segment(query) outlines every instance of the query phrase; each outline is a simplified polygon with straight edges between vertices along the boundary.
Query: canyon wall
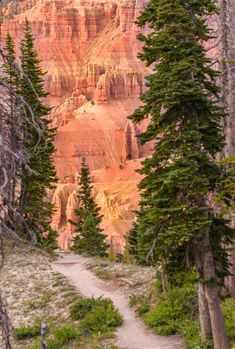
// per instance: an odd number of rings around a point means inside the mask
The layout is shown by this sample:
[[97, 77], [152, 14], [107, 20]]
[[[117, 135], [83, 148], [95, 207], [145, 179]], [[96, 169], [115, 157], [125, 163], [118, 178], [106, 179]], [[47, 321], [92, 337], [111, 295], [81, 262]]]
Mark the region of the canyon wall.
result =
[[138, 207], [138, 196], [137, 187], [140, 177], [135, 171], [140, 165], [140, 159], [151, 153], [151, 145], [141, 146], [138, 140], [138, 134], [145, 125], [137, 127], [127, 118], [140, 103], [140, 96], [145, 88], [144, 79], [149, 70], [137, 59], [137, 54], [141, 49], [141, 43], [135, 38], [139, 31], [135, 22], [146, 0], [28, 0], [19, 2], [11, 1], [4, 9], [4, 22], [1, 29], [2, 40], [10, 31], [18, 47], [22, 36], [25, 17], [30, 22], [42, 67], [47, 73], [45, 77], [45, 86], [49, 94], [47, 101], [53, 109], [51, 115], [53, 123], [57, 128], [55, 163], [60, 182], [51, 197], [57, 209], [52, 225], [60, 232], [59, 242], [61, 247], [68, 248], [74, 232], [67, 219], [73, 219], [73, 209], [79, 205], [76, 196], [77, 182], [82, 157], [85, 157], [91, 170], [94, 184], [94, 194], [97, 202], [101, 207], [104, 217], [103, 226], [107, 235], [114, 243], [117, 250], [122, 250], [124, 245], [124, 234], [130, 229], [134, 216], [133, 211]]

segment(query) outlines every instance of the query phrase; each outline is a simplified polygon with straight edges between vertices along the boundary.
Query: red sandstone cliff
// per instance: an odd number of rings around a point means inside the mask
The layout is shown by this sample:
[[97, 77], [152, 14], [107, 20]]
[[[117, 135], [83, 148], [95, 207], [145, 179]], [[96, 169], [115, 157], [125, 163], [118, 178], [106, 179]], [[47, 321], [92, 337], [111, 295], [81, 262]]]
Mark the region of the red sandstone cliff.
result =
[[5, 37], [8, 31], [13, 34], [17, 45], [22, 37], [23, 24], [26, 16], [30, 21], [39, 55], [42, 60], [42, 67], [47, 72], [45, 85], [50, 94], [48, 104], [55, 107], [51, 115], [55, 125], [59, 126], [56, 141], [55, 163], [61, 182], [51, 198], [58, 208], [52, 225], [60, 231], [60, 245], [66, 248], [71, 241], [72, 227], [66, 222], [73, 217], [73, 210], [78, 204], [75, 193], [76, 187], [76, 179], [82, 157], [86, 157], [94, 177], [94, 193], [104, 215], [104, 227], [107, 234], [111, 237], [119, 250], [123, 245], [123, 236], [130, 227], [134, 217], [132, 211], [136, 209], [138, 203], [137, 184], [140, 178], [135, 172], [140, 163], [139, 159], [150, 153], [150, 147], [141, 147], [137, 137], [140, 130], [126, 118], [138, 105], [140, 96], [144, 89], [144, 77], [147, 71], [143, 64], [135, 57], [142, 47], [136, 38], [139, 29], [134, 23], [146, 0], [26, 0], [19, 2], [11, 1], [4, 9], [5, 19], [2, 28], [2, 37]]

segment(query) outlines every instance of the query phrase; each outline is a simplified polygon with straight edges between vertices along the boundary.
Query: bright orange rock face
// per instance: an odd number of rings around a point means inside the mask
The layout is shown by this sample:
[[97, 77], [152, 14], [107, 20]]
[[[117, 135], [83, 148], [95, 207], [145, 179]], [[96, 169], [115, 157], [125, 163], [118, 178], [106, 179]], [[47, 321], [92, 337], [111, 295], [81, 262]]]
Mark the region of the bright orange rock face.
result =
[[22, 36], [24, 18], [27, 17], [31, 24], [39, 56], [42, 60], [42, 67], [47, 72], [45, 86], [49, 93], [48, 104], [54, 107], [51, 117], [57, 129], [55, 162], [60, 182], [52, 197], [57, 209], [52, 225], [60, 232], [59, 242], [61, 247], [68, 248], [74, 232], [67, 219], [74, 219], [73, 210], [79, 203], [76, 197], [77, 179], [82, 157], [85, 157], [90, 167], [94, 181], [94, 194], [104, 216], [103, 225], [106, 233], [115, 244], [117, 250], [122, 250], [124, 245], [124, 235], [130, 228], [134, 218], [133, 210], [138, 206], [137, 184], [141, 177], [134, 172], [140, 165], [140, 159], [150, 154], [150, 146], [140, 146], [137, 136], [141, 130], [126, 118], [140, 103], [140, 97], [145, 87], [144, 77], [148, 71], [136, 56], [141, 49], [141, 43], [135, 38], [139, 30], [134, 23], [146, 0], [30, 0], [17, 3], [11, 2], [4, 10], [5, 20], [2, 27], [2, 36], [5, 37], [8, 31], [14, 36], [17, 45]]

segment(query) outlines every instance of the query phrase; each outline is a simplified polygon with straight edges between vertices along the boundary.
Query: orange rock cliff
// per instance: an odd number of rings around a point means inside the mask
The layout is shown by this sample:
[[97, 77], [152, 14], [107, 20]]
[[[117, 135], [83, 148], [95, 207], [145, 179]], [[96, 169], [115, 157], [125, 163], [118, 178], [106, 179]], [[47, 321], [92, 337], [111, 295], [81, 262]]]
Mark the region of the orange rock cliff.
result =
[[76, 194], [78, 174], [82, 157], [85, 157], [92, 172], [95, 199], [102, 209], [104, 231], [113, 242], [118, 251], [122, 251], [125, 243], [124, 235], [131, 227], [134, 217], [133, 211], [138, 208], [138, 194], [137, 187], [140, 177], [135, 171], [140, 165], [140, 159], [151, 153], [150, 145], [144, 147], [139, 144], [137, 136], [141, 130], [127, 118], [140, 103], [140, 97], [145, 87], [144, 78], [148, 71], [136, 56], [142, 46], [136, 37], [139, 31], [134, 21], [145, 4], [146, 0], [27, 0], [19, 2], [11, 1], [4, 9], [4, 22], [2, 26], [2, 38], [9, 32], [14, 36], [17, 46], [22, 37], [24, 21], [28, 17], [35, 39], [35, 43], [43, 68], [47, 72], [45, 86], [49, 93], [48, 104], [54, 108], [51, 115], [54, 125], [58, 126], [56, 145], [55, 163], [60, 182], [51, 197], [56, 207], [56, 212], [52, 223], [54, 228], [59, 231], [59, 245], [65, 249], [69, 247], [74, 231], [67, 219], [74, 219], [74, 210], [79, 204]]

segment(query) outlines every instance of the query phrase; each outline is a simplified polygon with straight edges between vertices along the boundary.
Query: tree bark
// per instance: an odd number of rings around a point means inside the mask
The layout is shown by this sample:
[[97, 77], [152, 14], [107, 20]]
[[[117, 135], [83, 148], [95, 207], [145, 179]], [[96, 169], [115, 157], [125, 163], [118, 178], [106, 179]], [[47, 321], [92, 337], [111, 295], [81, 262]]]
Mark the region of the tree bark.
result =
[[198, 295], [199, 313], [199, 317], [201, 333], [201, 337], [203, 341], [205, 341], [209, 338], [212, 337], [212, 332], [210, 316], [208, 306], [206, 297], [205, 292], [205, 286], [201, 283], [199, 281], [198, 286]]
[[200, 282], [200, 280], [203, 276], [203, 272], [202, 261], [200, 256], [200, 252], [196, 248], [196, 252], [195, 259], [199, 282], [198, 283], [198, 298], [199, 314], [199, 318], [201, 333], [201, 337], [203, 341], [207, 340], [208, 338], [212, 337], [212, 331], [210, 318], [208, 306], [207, 301], [205, 294], [205, 288], [204, 284]]
[[208, 307], [214, 345], [214, 349], [229, 349], [229, 344], [226, 332], [223, 316], [220, 307], [220, 302], [218, 294], [218, 288], [216, 284], [216, 275], [211, 245], [209, 234], [208, 230], [204, 232], [202, 239], [200, 248], [203, 272], [204, 281], [205, 295]]
[[[235, 154], [235, 4], [234, 0], [218, 0], [218, 4], [220, 11], [218, 18], [218, 25], [220, 36], [220, 44], [219, 48], [221, 77], [222, 93], [223, 105], [227, 113], [227, 115], [224, 120], [224, 128], [226, 139], [226, 146], [224, 150], [224, 156], [228, 157]], [[230, 260], [231, 266], [231, 276], [227, 280], [228, 289], [231, 295], [235, 297], [235, 241], [231, 246]], [[234, 221], [232, 225], [235, 225]]]

